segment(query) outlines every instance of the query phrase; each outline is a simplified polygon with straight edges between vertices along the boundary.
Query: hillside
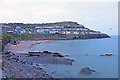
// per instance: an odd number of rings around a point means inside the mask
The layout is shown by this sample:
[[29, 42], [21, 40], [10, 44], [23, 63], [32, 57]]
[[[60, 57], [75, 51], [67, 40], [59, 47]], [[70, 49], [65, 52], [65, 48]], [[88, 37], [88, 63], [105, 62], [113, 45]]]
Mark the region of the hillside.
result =
[[[77, 22], [67, 21], [64, 21], [62, 22], [49, 23], [32, 23], [34, 24], [30, 23], [25, 24], [23, 23], [2, 23], [5, 25], [13, 27], [20, 26], [23, 28], [27, 27], [30, 28], [34, 28], [36, 26], [64, 26], [69, 27], [69, 26], [73, 27], [74, 26], [75, 27], [79, 25]], [[84, 26], [82, 25], [80, 26], [84, 28]]]

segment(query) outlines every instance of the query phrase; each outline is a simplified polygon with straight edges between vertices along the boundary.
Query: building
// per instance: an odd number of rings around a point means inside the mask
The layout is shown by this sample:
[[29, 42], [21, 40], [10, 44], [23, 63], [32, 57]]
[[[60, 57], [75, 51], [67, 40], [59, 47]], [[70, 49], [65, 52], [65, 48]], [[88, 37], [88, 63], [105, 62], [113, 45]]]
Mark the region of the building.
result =
[[12, 33], [11, 32], [13, 33], [14, 32], [14, 28], [10, 26], [3, 25], [1, 26], [2, 28], [2, 33], [10, 33], [8, 32]]

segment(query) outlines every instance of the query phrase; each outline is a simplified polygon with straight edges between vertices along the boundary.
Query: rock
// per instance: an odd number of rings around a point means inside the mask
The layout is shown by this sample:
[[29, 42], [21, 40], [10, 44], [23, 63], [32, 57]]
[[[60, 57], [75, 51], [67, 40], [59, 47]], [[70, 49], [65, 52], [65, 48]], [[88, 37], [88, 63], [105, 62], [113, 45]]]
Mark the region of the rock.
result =
[[85, 54], [85, 56], [88, 56], [88, 54]]
[[7, 55], [6, 57], [10, 58], [12, 55]]
[[97, 72], [94, 70], [92, 70], [88, 67], [84, 67], [86, 68], [82, 68], [80, 71], [80, 73], [87, 74], [92, 74], [92, 72]]
[[43, 53], [48, 54], [52, 54], [52, 52], [47, 51], [43, 51]]
[[69, 61], [71, 61], [75, 62], [76, 61], [72, 59]]
[[68, 58], [64, 60], [75, 62], [73, 59], [70, 59]]
[[104, 54], [107, 56], [112, 56], [112, 54]]
[[99, 55], [102, 56], [106, 56], [104, 55]]
[[62, 54], [58, 53], [53, 53], [53, 56], [56, 57], [64, 57]]
[[67, 57], [70, 55], [67, 55], [69, 54], [65, 55]]
[[39, 66], [37, 63], [36, 66]]
[[99, 55], [102, 56], [112, 56], [112, 54], [105, 54], [103, 55]]
[[23, 61], [24, 64], [27, 64], [25, 63], [27, 62]]
[[52, 74], [56, 73], [54, 72], [50, 73]]
[[18, 60], [20, 59], [16, 56], [14, 55], [9, 58], [11, 59]]
[[33, 65], [33, 62], [31, 62], [30, 65]]
[[5, 54], [10, 54], [10, 52], [6, 52]]
[[40, 56], [40, 53], [29, 53], [27, 57], [38, 56]]
[[16, 55], [11, 51], [9, 51], [4, 54], [8, 55]]
[[15, 40], [9, 43], [12, 43], [10, 44], [16, 45], [19, 43], [17, 42], [19, 41]]
[[35, 68], [35, 66], [32, 67]]
[[42, 70], [42, 68], [39, 68], [39, 70]]
[[23, 71], [22, 67], [21, 66], [20, 71]]

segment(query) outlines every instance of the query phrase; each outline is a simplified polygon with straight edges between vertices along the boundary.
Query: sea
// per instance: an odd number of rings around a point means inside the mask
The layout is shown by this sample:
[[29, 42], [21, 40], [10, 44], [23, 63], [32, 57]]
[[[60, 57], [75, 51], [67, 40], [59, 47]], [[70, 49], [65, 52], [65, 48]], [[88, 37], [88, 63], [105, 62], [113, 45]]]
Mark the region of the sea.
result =
[[[70, 55], [67, 57], [64, 58], [69, 58], [75, 60], [75, 61], [72, 65], [58, 64], [47, 64], [44, 69], [49, 73], [55, 72], [54, 73], [52, 76], [55, 78], [118, 78], [118, 36], [111, 36], [111, 38], [92, 39], [76, 40], [55, 40], [51, 41], [41, 44], [36, 45], [30, 50], [39, 51], [47, 51], [56, 52], [60, 53], [64, 55]], [[88, 66], [91, 69], [97, 71], [94, 73], [89, 75], [81, 74], [80, 71], [83, 67], [84, 68]], [[113, 54], [113, 56], [99, 56], [102, 54], [106, 54], [108, 53]], [[88, 56], [85, 55], [88, 54]]]

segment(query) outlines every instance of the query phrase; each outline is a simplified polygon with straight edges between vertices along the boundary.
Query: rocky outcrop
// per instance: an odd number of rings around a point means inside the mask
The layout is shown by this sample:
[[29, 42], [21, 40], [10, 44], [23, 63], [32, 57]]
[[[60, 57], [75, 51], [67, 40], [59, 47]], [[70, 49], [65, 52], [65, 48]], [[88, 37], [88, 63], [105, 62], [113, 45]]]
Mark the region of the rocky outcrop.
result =
[[109, 38], [111, 37], [106, 34], [85, 34], [87, 35], [82, 35], [77, 38], [78, 39], [94, 39], [105, 38]]
[[3, 73], [1, 74], [3, 74], [2, 78], [51, 78], [53, 77], [49, 75], [51, 74], [49, 74], [44, 70], [44, 66], [46, 66], [48, 64], [58, 64], [73, 65], [71, 64], [75, 61], [73, 60], [68, 58], [64, 58], [64, 56], [62, 54], [58, 53], [53, 53], [48, 51], [44, 51], [42, 52], [36, 52], [38, 53], [33, 52], [32, 51], [31, 56], [28, 54], [15, 54], [12, 52], [7, 52], [2, 55], [3, 64], [2, 71], [3, 69]]
[[[57, 52], [53, 52], [45, 51], [41, 52], [37, 51], [38, 52], [29, 52], [27, 57], [33, 58], [33, 60], [35, 55], [36, 57], [39, 61], [40, 62], [44, 63], [43, 62], [45, 63], [54, 64], [64, 64], [73, 65], [71, 64], [75, 61], [72, 59], [66, 58], [61, 54]], [[47, 60], [46, 61], [46, 59], [47, 59]]]
[[111, 53], [107, 54], [109, 53], [101, 55], [99, 56], [113, 56]]
[[97, 71], [93, 70], [92, 70], [88, 67], [84, 67], [86, 68], [82, 68], [80, 71], [80, 73], [85, 74], [92, 74], [92, 73]]
[[28, 55], [31, 56], [40, 56], [41, 54], [45, 54], [48, 55], [46, 54], [53, 55], [55, 57], [65, 57], [61, 54], [56, 52], [53, 53], [48, 51], [45, 51], [41, 52], [28, 52]]
[[41, 65], [33, 63], [33, 62], [21, 59], [22, 57], [19, 56], [19, 55], [11, 53], [12, 52], [6, 52], [8, 53], [1, 55], [3, 56], [2, 59], [3, 62], [2, 67], [2, 76], [3, 80], [7, 78], [7, 79], [18, 78], [40, 78], [38, 79], [42, 78], [40, 79], [45, 78], [49, 79], [53, 77], [49, 75], [51, 74], [49, 74], [43, 69]]
[[53, 56], [56, 57], [64, 57], [62, 54], [58, 53], [53, 53]]

